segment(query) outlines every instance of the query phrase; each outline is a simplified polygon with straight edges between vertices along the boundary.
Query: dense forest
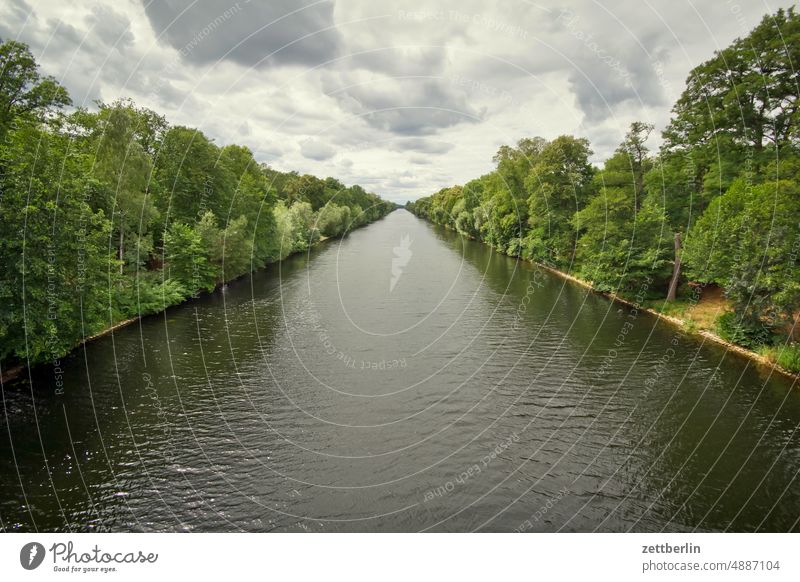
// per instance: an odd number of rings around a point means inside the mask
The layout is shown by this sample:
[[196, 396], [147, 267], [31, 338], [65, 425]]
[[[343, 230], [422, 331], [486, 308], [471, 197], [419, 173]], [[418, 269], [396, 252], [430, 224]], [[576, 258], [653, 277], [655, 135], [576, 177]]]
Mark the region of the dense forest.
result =
[[0, 361], [3, 369], [20, 362], [31, 364], [57, 360], [85, 338], [132, 317], [155, 313], [274, 261], [305, 250], [324, 237], [336, 237], [387, 214], [396, 206], [357, 186], [346, 187], [336, 179], [280, 172], [257, 162], [249, 148], [233, 144], [220, 147], [196, 128], [169, 125], [162, 115], [126, 100], [98, 104], [97, 110], [73, 109], [68, 92], [51, 77], [42, 76], [26, 44], [9, 41], [0, 43], [0, 303]]
[[697, 303], [706, 288], [723, 289], [727, 309], [715, 320], [714, 331], [729, 341], [757, 351], [789, 369], [800, 372], [798, 316], [800, 301], [800, 122], [799, 111], [800, 19], [793, 8], [767, 15], [754, 30], [691, 71], [685, 89], [675, 105], [658, 153], [645, 147], [654, 125], [634, 122], [613, 155], [599, 169], [589, 162], [593, 152], [587, 139], [565, 135], [550, 140], [526, 137], [513, 146], [502, 146], [494, 158], [496, 170], [460, 186], [449, 187], [407, 205], [413, 213], [492, 246], [495, 250], [574, 274], [599, 290], [624, 297], [648, 299], [662, 311], [676, 313]]

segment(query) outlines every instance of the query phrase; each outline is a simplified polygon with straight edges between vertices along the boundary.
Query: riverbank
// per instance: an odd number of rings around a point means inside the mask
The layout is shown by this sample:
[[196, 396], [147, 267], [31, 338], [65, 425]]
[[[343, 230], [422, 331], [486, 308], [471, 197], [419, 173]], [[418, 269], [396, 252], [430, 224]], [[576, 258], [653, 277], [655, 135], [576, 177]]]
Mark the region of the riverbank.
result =
[[[511, 257], [534, 265], [611, 300], [648, 313], [671, 325], [680, 327], [685, 333], [701, 337], [724, 347], [730, 351], [747, 358], [764, 367], [795, 380], [800, 380], [800, 373], [794, 372], [783, 367], [772, 360], [754, 351], [730, 342], [719, 336], [708, 328], [699, 327], [702, 325], [712, 326], [714, 318], [708, 319], [708, 312], [713, 311], [706, 309], [708, 301], [703, 301], [702, 296], [698, 301], [692, 302], [689, 311], [702, 307], [705, 316], [698, 321], [693, 319], [678, 317], [664, 313], [652, 307], [653, 302], [647, 302], [639, 304], [618, 294], [603, 292], [595, 289], [591, 282], [579, 278], [544, 264], [518, 257]], [[717, 296], [714, 300], [717, 304], [716, 308], [724, 311], [727, 304]], [[437, 226], [456, 232], [446, 226], [423, 219]], [[477, 239], [469, 239], [484, 245], [487, 243]], [[665, 305], [672, 305], [667, 303], [661, 302]]]
[[[107, 336], [113, 332], [137, 322], [146, 317], [162, 314], [168, 309], [191, 301], [205, 293], [201, 291], [197, 296], [187, 298], [182, 301], [165, 306], [163, 310], [153, 313], [147, 313], [120, 321], [100, 331], [85, 337], [79, 342], [66, 354], [60, 357], [65, 357], [86, 344]], [[0, 372], [0, 385], [17, 380], [30, 366], [26, 364], [18, 364], [7, 368], [3, 366]], [[229, 283], [253, 273], [246, 273], [237, 277], [221, 282], [209, 293], [213, 293]], [[310, 248], [314, 248], [326, 242], [340, 238], [321, 236], [314, 245]], [[268, 265], [277, 264], [289, 258], [307, 251], [298, 251]], [[47, 364], [45, 363], [34, 364], [34, 367]], [[361, 226], [367, 226], [371, 222]]]
[[[800, 381], [800, 374], [791, 371], [782, 367], [768, 358], [756, 352], [730, 342], [707, 329], [697, 329], [694, 320], [681, 318], [666, 314], [644, 304], [638, 304], [618, 294], [601, 292], [595, 289], [591, 283], [546, 265], [516, 257], [524, 261], [531, 263], [556, 275], [588, 289], [594, 293], [601, 295], [613, 301], [644, 311], [672, 325], [680, 327], [688, 334], [699, 336], [723, 346], [737, 354], [748, 358], [781, 374]], [[702, 298], [694, 304], [699, 307], [703, 305]]]

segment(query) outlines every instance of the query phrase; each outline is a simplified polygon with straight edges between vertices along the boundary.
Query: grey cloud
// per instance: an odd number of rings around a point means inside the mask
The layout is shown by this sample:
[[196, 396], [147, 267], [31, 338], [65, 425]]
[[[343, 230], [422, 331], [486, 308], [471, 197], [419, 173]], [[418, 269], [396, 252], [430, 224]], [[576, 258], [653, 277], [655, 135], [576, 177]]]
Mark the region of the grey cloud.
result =
[[252, 148], [255, 156], [257, 160], [267, 158], [271, 160], [280, 158], [287, 152], [284, 148], [278, 145], [269, 143], [256, 143]]
[[331, 146], [323, 142], [312, 139], [308, 139], [301, 142], [300, 146], [301, 154], [306, 158], [318, 161], [323, 161], [331, 158], [336, 154], [336, 150]]
[[569, 83], [572, 92], [575, 96], [578, 106], [583, 113], [587, 121], [596, 121], [601, 120], [611, 114], [615, 105], [634, 98], [635, 94], [632, 87], [627, 86], [623, 79], [610, 77], [595, 73], [583, 67], [580, 71], [573, 71], [569, 76]]
[[415, 75], [430, 76], [444, 70], [446, 63], [446, 49], [437, 47], [393, 47], [389, 46], [358, 52], [350, 55], [341, 63], [349, 68], [380, 72], [392, 76], [410, 76]]
[[443, 154], [448, 152], [455, 147], [452, 143], [420, 137], [412, 137], [393, 140], [389, 144], [389, 149], [400, 152], [412, 151], [416, 152], [432, 154]]
[[576, 98], [579, 106], [588, 121], [599, 121], [613, 114], [615, 106], [628, 102], [634, 102], [639, 106], [665, 106], [667, 102], [664, 90], [656, 75], [652, 64], [645, 54], [638, 61], [628, 56], [624, 61], [614, 58], [614, 62], [620, 64], [609, 66], [606, 61], [598, 62], [594, 60], [581, 60], [578, 70], [573, 70], [569, 76], [570, 87]]
[[251, 135], [252, 131], [248, 122], [245, 120], [239, 127], [237, 130], [238, 134], [242, 136], [246, 137]]
[[48, 19], [46, 26], [42, 28], [53, 32], [53, 39], [59, 46], [68, 46], [77, 47], [86, 41], [84, 33], [70, 23], [53, 19]]
[[46, 6], [33, 8], [21, 0], [14, 0], [11, 4], [0, 6], [0, 38], [16, 37], [30, 46], [44, 73], [53, 75], [66, 87], [76, 105], [86, 106], [97, 100], [129, 96], [133, 93], [151, 94], [155, 87], [170, 99], [158, 99], [171, 105], [179, 102], [186, 96], [177, 94], [170, 80], [159, 74], [160, 61], [156, 59], [141, 59], [135, 48], [135, 40], [129, 17], [106, 6], [93, 6], [89, 13], [77, 18], [40, 17], [39, 10], [44, 14], [50, 14]]
[[152, 83], [147, 85], [154, 88], [153, 97], [162, 105], [171, 109], [191, 107], [195, 101], [194, 97], [191, 94], [177, 88], [172, 83], [164, 80], [159, 74], [147, 75]]
[[251, 2], [243, 0], [232, 3], [228, 0], [142, 0], [148, 18], [156, 34], [176, 49], [189, 61], [200, 64], [213, 63], [219, 60], [231, 60], [246, 66], [277, 64], [315, 65], [332, 58], [339, 52], [341, 37], [333, 25], [333, 2], [299, 3], [295, 0], [270, 0], [266, 2]]
[[641, 107], [666, 105], [667, 100], [662, 86], [657, 78], [651, 60], [645, 55], [631, 56], [630, 52], [626, 57], [609, 56], [598, 59], [580, 59], [569, 75], [569, 84], [581, 110], [589, 121], [597, 121], [614, 114], [615, 107], [626, 102], [633, 102]]
[[23, 0], [11, 0], [0, 4], [0, 39], [4, 40], [19, 40], [30, 43], [31, 24], [35, 25], [35, 15], [33, 15], [33, 23], [28, 22], [32, 15], [32, 8]]
[[484, 110], [476, 110], [468, 101], [465, 95], [456, 91], [452, 85], [445, 80], [433, 79], [372, 78], [368, 81], [359, 82], [352, 75], [344, 75], [337, 84], [329, 76], [325, 82], [327, 92], [338, 99], [343, 108], [354, 114], [361, 116], [370, 126], [399, 135], [431, 135], [442, 129], [465, 123], [475, 123], [481, 120]]
[[[23, 24], [31, 10], [30, 6], [23, 0], [11, 0], [6, 3], [6, 9], [10, 10], [11, 14], [7, 15], [5, 19], [9, 25], [9, 28], [2, 31], [4, 40], [5, 39], [15, 38], [18, 31], [14, 31], [14, 24]], [[2, 22], [0, 22], [0, 26], [2, 26]]]
[[[635, 10], [622, 10], [617, 6], [615, 14], [625, 16], [630, 21], [626, 28], [603, 11], [594, 9], [582, 10], [562, 9], [556, 18], [562, 43], [573, 61], [569, 79], [570, 86], [587, 121], [598, 121], [612, 114], [615, 107], [626, 102], [634, 102], [638, 105], [649, 106], [664, 106], [667, 102], [663, 86], [656, 75], [656, 59], [667, 56], [663, 46], [667, 38], [663, 28], [658, 30], [642, 26], [642, 22], [650, 22]], [[647, 9], [639, 6], [638, 10]]]
[[112, 46], [121, 52], [127, 47], [133, 44], [134, 37], [130, 29], [130, 23], [127, 18], [108, 7], [98, 5], [93, 7], [91, 16], [87, 19], [89, 25], [102, 43], [110, 47]]

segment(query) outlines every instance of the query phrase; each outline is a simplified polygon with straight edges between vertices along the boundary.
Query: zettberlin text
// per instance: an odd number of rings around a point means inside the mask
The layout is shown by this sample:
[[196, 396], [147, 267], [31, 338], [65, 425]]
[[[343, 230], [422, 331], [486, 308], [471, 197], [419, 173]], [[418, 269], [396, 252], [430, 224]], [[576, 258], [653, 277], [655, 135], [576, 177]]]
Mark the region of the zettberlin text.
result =
[[674, 545], [667, 543], [654, 545], [642, 545], [642, 553], [656, 553], [660, 554], [667, 553], [701, 553], [701, 546], [688, 543], [681, 545]]

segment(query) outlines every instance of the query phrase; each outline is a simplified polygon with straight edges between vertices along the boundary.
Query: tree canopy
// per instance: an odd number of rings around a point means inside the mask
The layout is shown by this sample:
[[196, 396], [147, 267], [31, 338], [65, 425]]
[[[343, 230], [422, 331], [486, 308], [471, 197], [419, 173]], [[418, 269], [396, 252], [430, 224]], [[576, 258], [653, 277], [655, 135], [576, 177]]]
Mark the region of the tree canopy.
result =
[[232, 144], [221, 147], [197, 128], [170, 126], [162, 115], [126, 100], [98, 104], [96, 110], [63, 111], [71, 103], [66, 90], [50, 77], [43, 77], [26, 45], [12, 41], [0, 43], [0, 260], [0, 297], [7, 307], [0, 314], [0, 360], [33, 363], [56, 360], [84, 338], [129, 317], [156, 312], [290, 254], [307, 250], [323, 237], [341, 236], [392, 211], [396, 207], [356, 185], [348, 187], [336, 179], [279, 172], [257, 162], [249, 148]]

